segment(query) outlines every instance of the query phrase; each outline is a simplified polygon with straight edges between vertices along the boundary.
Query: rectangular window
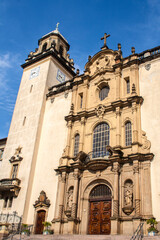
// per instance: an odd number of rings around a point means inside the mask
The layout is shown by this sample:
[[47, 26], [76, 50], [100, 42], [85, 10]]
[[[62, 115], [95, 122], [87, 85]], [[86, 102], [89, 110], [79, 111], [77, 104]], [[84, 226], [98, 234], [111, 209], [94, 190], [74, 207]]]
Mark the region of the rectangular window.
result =
[[82, 108], [83, 104], [83, 93], [81, 93], [80, 95], [79, 93], [80, 99], [80, 108]]
[[8, 207], [11, 208], [12, 207], [13, 197], [10, 197], [9, 200]]
[[125, 77], [126, 85], [126, 91], [128, 95], [130, 92], [130, 80], [128, 76], [126, 79]]
[[16, 165], [13, 165], [11, 177], [12, 179], [17, 177], [18, 164], [14, 164]]
[[0, 149], [0, 160], [2, 160], [4, 149]]
[[8, 198], [7, 196], [4, 200], [3, 208], [7, 208]]

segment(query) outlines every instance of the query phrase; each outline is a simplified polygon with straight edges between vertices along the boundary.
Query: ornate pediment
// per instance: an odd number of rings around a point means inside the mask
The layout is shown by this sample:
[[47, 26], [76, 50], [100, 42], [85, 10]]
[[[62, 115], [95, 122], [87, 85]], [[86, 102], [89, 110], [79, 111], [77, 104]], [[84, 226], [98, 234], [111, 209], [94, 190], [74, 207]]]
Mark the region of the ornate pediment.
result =
[[107, 72], [111, 72], [115, 70], [113, 70], [113, 66], [116, 62], [115, 61], [116, 56], [120, 53], [118, 51], [114, 51], [110, 49], [106, 49], [99, 52], [91, 58], [90, 55], [87, 64], [85, 66], [85, 71], [89, 73], [89, 75], [94, 77], [95, 76], [98, 74], [104, 73]]
[[45, 207], [49, 208], [50, 204], [50, 200], [48, 199], [45, 192], [43, 191], [41, 191], [37, 201], [35, 201], [34, 207], [36, 208], [41, 207]]
[[9, 160], [11, 163], [16, 162], [22, 161], [23, 157], [21, 156], [22, 152], [22, 147], [19, 146], [19, 147], [15, 149], [15, 153]]

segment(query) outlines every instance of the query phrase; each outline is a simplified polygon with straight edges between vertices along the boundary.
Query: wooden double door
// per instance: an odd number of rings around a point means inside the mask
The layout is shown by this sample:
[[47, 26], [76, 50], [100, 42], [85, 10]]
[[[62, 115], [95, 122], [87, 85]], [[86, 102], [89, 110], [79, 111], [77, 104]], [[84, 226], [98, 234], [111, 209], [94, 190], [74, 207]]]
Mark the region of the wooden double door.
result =
[[110, 234], [111, 230], [111, 223], [110, 219], [111, 215], [111, 200], [99, 200], [95, 201], [90, 201], [90, 211], [89, 220], [88, 233], [91, 234], [106, 234], [106, 235]]

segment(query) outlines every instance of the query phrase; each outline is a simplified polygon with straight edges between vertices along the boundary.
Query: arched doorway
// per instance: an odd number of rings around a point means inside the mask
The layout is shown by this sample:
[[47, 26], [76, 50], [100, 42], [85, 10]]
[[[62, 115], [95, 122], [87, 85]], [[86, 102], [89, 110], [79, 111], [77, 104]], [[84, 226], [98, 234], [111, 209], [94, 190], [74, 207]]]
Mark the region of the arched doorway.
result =
[[45, 217], [46, 211], [45, 210], [41, 210], [37, 212], [36, 225], [35, 230], [35, 234], [42, 234], [43, 232], [44, 227], [43, 222], [45, 222]]
[[89, 198], [90, 206], [89, 215], [88, 234], [110, 234], [111, 230], [111, 223], [110, 219], [111, 215], [111, 192], [110, 188], [107, 185], [101, 184], [93, 188], [90, 194]]

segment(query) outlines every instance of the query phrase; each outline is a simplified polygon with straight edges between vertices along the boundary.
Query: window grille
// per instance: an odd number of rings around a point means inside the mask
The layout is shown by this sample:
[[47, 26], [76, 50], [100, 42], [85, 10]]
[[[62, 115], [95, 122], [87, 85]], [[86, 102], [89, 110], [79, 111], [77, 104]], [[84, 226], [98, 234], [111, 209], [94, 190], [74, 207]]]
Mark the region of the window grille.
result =
[[105, 99], [107, 96], [108, 98], [109, 88], [110, 87], [106, 86], [102, 88], [99, 93], [99, 97], [101, 101]]
[[79, 136], [80, 138], [79, 134], [76, 134], [75, 138], [74, 147], [74, 156], [76, 156], [78, 154], [79, 150]]
[[11, 177], [12, 179], [17, 177], [18, 164], [15, 164], [14, 166], [13, 164], [12, 175]]
[[127, 122], [125, 125], [125, 145], [128, 146], [132, 144], [132, 129], [131, 122]]
[[94, 128], [93, 141], [93, 152], [92, 157], [95, 158], [99, 157], [103, 157], [107, 155], [108, 155], [108, 153], [106, 149], [106, 145], [107, 146], [109, 145], [110, 131], [109, 125], [106, 123], [102, 123], [98, 125], [97, 125], [95, 129]]
[[107, 186], [103, 184], [99, 185], [93, 188], [93, 189], [90, 194], [90, 197], [93, 198], [100, 197], [111, 196], [111, 189]]

